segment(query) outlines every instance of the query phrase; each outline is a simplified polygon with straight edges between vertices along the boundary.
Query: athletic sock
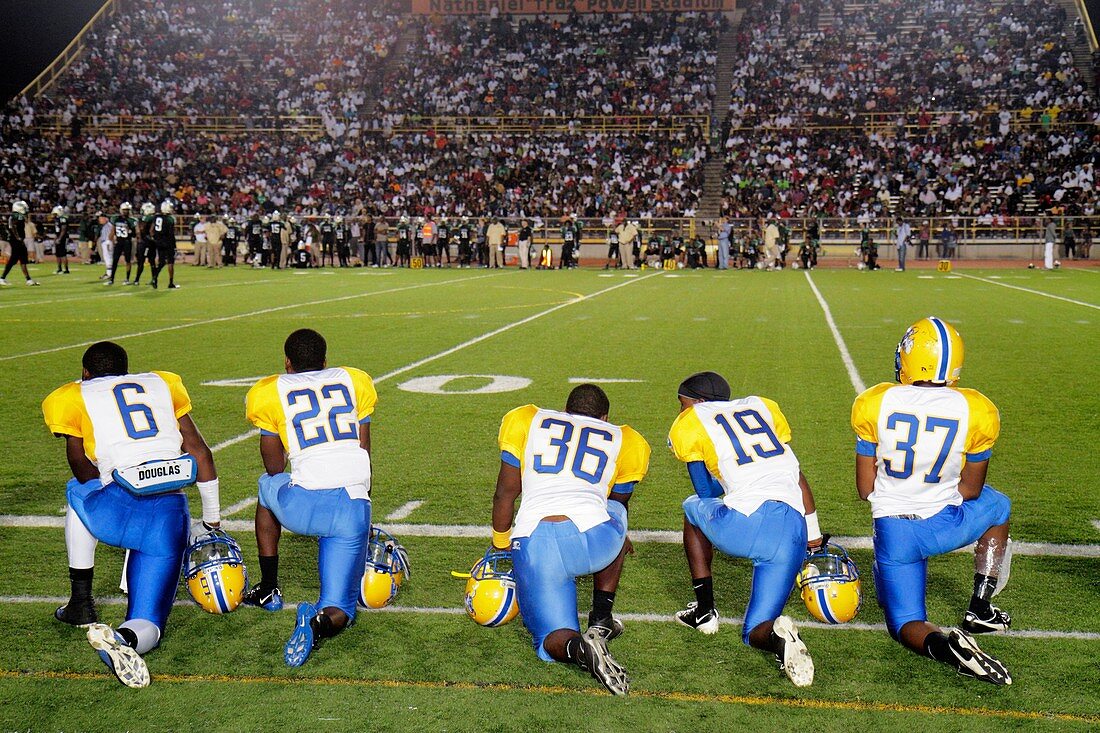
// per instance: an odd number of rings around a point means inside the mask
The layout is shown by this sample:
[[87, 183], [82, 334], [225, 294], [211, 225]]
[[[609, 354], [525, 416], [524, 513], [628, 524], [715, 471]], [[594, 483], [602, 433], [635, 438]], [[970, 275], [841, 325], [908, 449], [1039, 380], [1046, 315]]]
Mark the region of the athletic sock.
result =
[[565, 645], [565, 653], [566, 659], [570, 662], [578, 664], [580, 663], [581, 644], [581, 638], [578, 636], [574, 636], [567, 641]]
[[136, 648], [138, 643], [138, 637], [136, 633], [133, 629], [125, 627], [121, 627], [115, 630], [116, 634], [121, 637], [124, 643], [132, 648]]
[[317, 614], [311, 621], [315, 635], [318, 639], [331, 638], [341, 631], [335, 627], [330, 617], [322, 612]]
[[75, 568], [69, 567], [69, 573], [71, 588], [71, 600], [76, 601], [92, 601], [92, 585], [94, 568]]
[[590, 623], [596, 620], [605, 619], [611, 617], [613, 605], [615, 597], [615, 592], [604, 591], [600, 590], [594, 590], [592, 608], [590, 615]]
[[988, 611], [990, 604], [989, 602], [995, 592], [997, 584], [997, 577], [979, 573], [975, 573], [974, 578], [974, 589], [972, 598], [970, 604], [970, 611]]
[[272, 556], [259, 556], [259, 562], [261, 574], [260, 587], [261, 591], [265, 592], [269, 592], [278, 587], [278, 571], [279, 559], [277, 554]]
[[925, 638], [924, 645], [924, 651], [925, 655], [936, 661], [948, 664], [952, 666], [957, 666], [957, 661], [954, 654], [951, 652], [949, 639], [944, 633], [936, 631], [931, 633]]
[[696, 597], [698, 613], [704, 613], [708, 612], [714, 608], [713, 583], [712, 576], [708, 576], [703, 578], [697, 578], [692, 581], [693, 587]]

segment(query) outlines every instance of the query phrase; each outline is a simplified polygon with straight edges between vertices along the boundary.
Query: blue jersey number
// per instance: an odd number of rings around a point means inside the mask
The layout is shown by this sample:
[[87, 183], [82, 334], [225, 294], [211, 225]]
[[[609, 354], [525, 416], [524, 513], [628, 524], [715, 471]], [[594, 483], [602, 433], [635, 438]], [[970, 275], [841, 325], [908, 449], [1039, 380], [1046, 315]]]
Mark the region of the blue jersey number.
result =
[[[143, 386], [137, 383], [120, 383], [115, 386], [112, 391], [119, 409], [127, 435], [132, 439], [138, 440], [153, 437], [160, 432], [151, 409], [148, 405], [137, 403], [132, 404], [127, 402], [125, 392], [130, 390], [143, 395], [146, 391]], [[134, 424], [134, 414], [139, 414], [144, 418], [145, 428], [139, 430]]]
[[[740, 429], [745, 435], [752, 436], [762, 435], [771, 446], [766, 449], [764, 441], [750, 445], [757, 456], [765, 459], [781, 455], [785, 452], [785, 448], [768, 424], [758, 412], [752, 409], [735, 412], [732, 416]], [[722, 427], [729, 439], [737, 457], [737, 465], [744, 465], [751, 462], [755, 459], [745, 451], [737, 434], [725, 415], [719, 414], [715, 416], [715, 422]]]
[[[898, 470], [891, 459], [883, 458], [883, 467], [888, 476], [898, 479], [907, 479], [912, 475], [915, 461], [915, 447], [920, 435], [920, 421], [917, 416], [905, 413], [893, 413], [887, 417], [886, 426], [887, 430], [896, 430], [904, 426], [906, 434], [896, 442], [894, 449], [903, 453], [903, 466]], [[925, 421], [924, 433], [933, 433], [941, 428], [945, 430], [944, 439], [937, 457], [930, 470], [923, 478], [925, 483], [939, 483], [941, 479], [941, 471], [949, 455], [959, 429], [959, 420], [930, 416]]]
[[354, 419], [349, 422], [345, 419], [346, 427], [342, 429], [339, 418], [343, 415], [354, 413], [351, 396], [346, 386], [341, 383], [322, 386], [319, 391], [322, 398], [331, 400], [338, 396], [343, 402], [331, 406], [328, 411], [327, 421], [329, 429], [327, 431], [324, 423], [316, 425], [311, 436], [306, 438], [303, 422], [317, 418], [321, 411], [320, 401], [317, 390], [302, 389], [287, 393], [288, 406], [293, 406], [304, 400], [306, 404], [305, 408], [294, 415], [291, 421], [300, 447], [303, 449], [328, 442], [353, 439], [358, 441], [358, 433]]
[[[577, 448], [570, 468], [574, 476], [591, 484], [597, 484], [605, 471], [609, 457], [605, 452], [589, 445], [589, 441], [593, 436], [597, 436], [608, 442], [613, 441], [613, 435], [608, 431], [590, 427], [585, 427], [580, 430]], [[555, 437], [552, 435], [549, 442], [556, 450], [552, 461], [544, 460], [544, 454], [534, 455], [533, 468], [537, 473], [548, 474], [556, 474], [561, 472], [566, 464], [575, 427], [572, 423], [556, 418], [545, 418], [539, 427], [544, 430], [560, 428], [560, 434]], [[586, 456], [592, 456], [597, 460], [595, 470], [588, 472], [584, 470], [583, 465]]]

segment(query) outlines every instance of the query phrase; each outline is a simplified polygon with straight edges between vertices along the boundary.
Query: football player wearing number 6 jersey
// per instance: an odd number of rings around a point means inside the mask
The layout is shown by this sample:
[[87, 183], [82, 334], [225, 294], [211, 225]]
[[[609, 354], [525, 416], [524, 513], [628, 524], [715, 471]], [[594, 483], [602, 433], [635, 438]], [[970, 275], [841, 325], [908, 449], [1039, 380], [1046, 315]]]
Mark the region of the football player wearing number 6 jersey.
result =
[[[191, 402], [179, 376], [168, 372], [128, 373], [128, 355], [120, 345], [101, 341], [89, 347], [82, 357], [82, 380], [66, 384], [48, 395], [41, 408], [50, 431], [66, 440], [66, 456], [74, 478], [68, 482], [65, 533], [72, 589], [70, 601], [55, 612], [58, 621], [88, 627], [87, 640], [122, 683], [131, 687], [146, 687], [151, 679], [142, 656], [158, 645], [174, 600], [190, 530], [189, 504], [181, 489], [196, 482], [202, 502], [203, 525], [210, 530], [220, 521], [219, 487], [212, 454], [191, 417]], [[90, 593], [97, 540], [130, 550], [126, 573], [129, 595], [125, 621], [116, 630], [98, 621]]]
[[675, 456], [686, 464], [695, 493], [684, 501], [684, 546], [697, 600], [675, 616], [680, 623], [710, 635], [718, 632], [719, 618], [714, 603], [711, 564], [714, 547], [729, 555], [753, 560], [751, 593], [742, 628], [742, 642], [764, 651], [774, 653], [784, 672], [797, 687], [812, 685], [815, 666], [791, 618], [781, 614], [808, 549], [815, 549], [823, 544], [812, 493], [790, 446], [791, 434], [787, 420], [774, 401], [755, 396], [733, 399], [727, 381], [715, 372], [700, 372], [685, 379], [677, 389], [681, 411], [670, 429], [669, 444]]
[[[959, 673], [998, 685], [1012, 684], [1005, 665], [980, 650], [971, 634], [1008, 630], [1010, 616], [991, 604], [991, 599], [1009, 578], [1009, 498], [985, 484], [990, 455], [1000, 429], [999, 413], [990, 400], [976, 390], [956, 388], [963, 362], [963, 342], [954, 326], [938, 318], [927, 317], [910, 326], [895, 350], [895, 377], [900, 384], [881, 383], [865, 391], [854, 402], [851, 420], [856, 436], [856, 486], [860, 498], [871, 503], [874, 526], [874, 581], [890, 634], [909, 649], [956, 668]], [[959, 628], [941, 629], [927, 621], [925, 601], [928, 558], [956, 550], [977, 540], [973, 596]]]
[[[540, 660], [575, 663], [605, 685], [615, 695], [627, 694], [630, 685], [624, 669], [611, 657], [606, 644], [622, 632], [622, 623], [612, 617], [612, 606], [626, 552], [631, 551], [627, 537], [627, 505], [635, 486], [647, 473], [650, 451], [648, 443], [632, 428], [608, 423], [609, 399], [599, 386], [584, 383], [571, 391], [563, 413], [529, 405], [512, 410], [503, 418], [498, 439], [502, 459], [494, 496], [492, 519], [494, 549], [511, 549], [518, 605]], [[586, 633], [579, 633], [575, 577], [594, 573], [593, 607]], [[517, 498], [521, 501], [513, 526], [513, 512]]]
[[336, 635], [355, 619], [360, 583], [364, 570], [371, 524], [370, 418], [378, 397], [368, 374], [350, 367], [327, 368], [325, 339], [314, 330], [302, 329], [293, 332], [284, 344], [286, 374], [270, 376], [253, 385], [246, 398], [247, 419], [260, 429], [260, 453], [266, 472], [259, 480], [259, 501], [255, 523], [262, 579], [246, 596], [243, 602], [273, 611], [283, 607], [278, 584], [278, 544], [283, 525], [297, 534], [319, 536], [320, 597], [317, 603], [302, 603], [298, 606], [296, 626], [285, 647], [284, 660], [289, 667], [302, 666], [322, 640]]

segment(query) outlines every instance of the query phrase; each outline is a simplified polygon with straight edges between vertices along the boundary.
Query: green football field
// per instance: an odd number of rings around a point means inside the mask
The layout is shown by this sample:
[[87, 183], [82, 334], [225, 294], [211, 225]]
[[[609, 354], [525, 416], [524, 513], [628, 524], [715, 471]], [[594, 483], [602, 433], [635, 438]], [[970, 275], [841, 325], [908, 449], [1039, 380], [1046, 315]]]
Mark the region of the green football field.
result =
[[[333, 270], [301, 272], [179, 268], [180, 291], [100, 286], [97, 268], [78, 266], [72, 277], [53, 277], [41, 266], [42, 287], [0, 289], [0, 436], [0, 629], [0, 730], [261, 730], [516, 731], [520, 730], [709, 731], [746, 725], [763, 730], [1084, 730], [1100, 728], [1100, 462], [1093, 448], [1100, 433], [1095, 357], [1100, 353], [1100, 270], [964, 270], [956, 273], [823, 271], [658, 273]], [[283, 666], [282, 647], [294, 624], [293, 603], [317, 598], [316, 542], [286, 534], [280, 575], [288, 610], [273, 614], [249, 607], [223, 617], [202, 613], [182, 590], [161, 646], [146, 657], [154, 682], [144, 691], [119, 686], [84, 640], [84, 632], [53, 621], [52, 611], [69, 591], [61, 520], [68, 472], [62, 441], [48, 435], [39, 403], [54, 387], [79, 377], [82, 349], [99, 339], [117, 340], [128, 349], [132, 371], [166, 369], [182, 375], [221, 477], [223, 511], [258, 578], [251, 522], [261, 458], [242, 405], [248, 384], [283, 368], [282, 343], [288, 332], [307, 325], [326, 335], [331, 365], [359, 366], [375, 378], [380, 398], [372, 423], [374, 517], [408, 547], [414, 572], [390, 609], [361, 613], [355, 626], [320, 648], [298, 671]], [[858, 386], [893, 380], [893, 349], [908, 323], [931, 313], [957, 324], [968, 350], [961, 384], [983, 390], [1001, 409], [1003, 426], [988, 481], [1012, 497], [1016, 558], [1000, 604], [1014, 616], [1014, 632], [980, 641], [1009, 667], [1015, 683], [1003, 689], [957, 676], [948, 668], [907, 652], [887, 637], [870, 578], [870, 507], [856, 499], [849, 411]], [[575, 380], [606, 380], [612, 421], [636, 427], [654, 448], [649, 475], [636, 489], [629, 513], [636, 554], [628, 559], [615, 606], [627, 629], [611, 648], [633, 678], [630, 696], [616, 700], [574, 667], [539, 663], [519, 620], [497, 630], [478, 627], [461, 611], [463, 586], [449, 571], [467, 570], [487, 546], [492, 492], [500, 459], [495, 436], [502, 414], [526, 402], [561, 409]], [[835, 628], [814, 624], [796, 594], [788, 605], [818, 666], [813, 687], [795, 689], [769, 658], [741, 645], [739, 620], [749, 595], [750, 565], [743, 560], [715, 560], [716, 598], [725, 623], [717, 636], [702, 636], [673, 623], [670, 615], [694, 598], [678, 537], [689, 479], [665, 445], [681, 378], [703, 368], [722, 372], [737, 393], [765, 395], [779, 402], [792, 426], [792, 445], [815, 492], [822, 528], [846, 543], [864, 574], [865, 605], [855, 622]], [[931, 561], [928, 600], [931, 621], [954, 626], [970, 598], [972, 556], [957, 552]], [[95, 587], [102, 621], [121, 623], [120, 550], [99, 547]], [[579, 580], [580, 611], [588, 612], [592, 582]]]

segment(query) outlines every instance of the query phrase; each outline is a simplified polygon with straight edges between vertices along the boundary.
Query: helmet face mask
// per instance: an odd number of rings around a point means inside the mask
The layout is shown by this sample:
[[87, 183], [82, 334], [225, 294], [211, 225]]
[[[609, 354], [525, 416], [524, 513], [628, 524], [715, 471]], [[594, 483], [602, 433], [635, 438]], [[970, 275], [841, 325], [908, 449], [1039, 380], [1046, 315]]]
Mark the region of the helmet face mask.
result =
[[504, 625], [516, 617], [519, 611], [510, 551], [490, 548], [486, 553], [473, 567], [466, 585], [464, 605], [468, 616], [481, 626], [492, 627]]
[[957, 330], [950, 324], [936, 317], [931, 316], [920, 320], [909, 327], [900, 341], [895, 352], [895, 380], [903, 384], [910, 385], [920, 381], [942, 386], [953, 386], [960, 379], [964, 356], [963, 341]]
[[805, 560], [796, 580], [802, 598], [810, 614], [819, 621], [831, 624], [845, 623], [856, 617], [862, 605], [862, 591], [858, 568], [841, 546], [830, 543], [813, 553]]
[[402, 585], [410, 576], [410, 566], [406, 549], [393, 536], [377, 527], [371, 529], [364, 572], [360, 586], [358, 605], [363, 608], [381, 608], [392, 602]]
[[184, 572], [185, 581], [192, 599], [207, 612], [217, 614], [230, 613], [239, 606], [248, 587], [248, 578], [239, 544], [222, 530], [212, 530], [196, 540], [187, 550]]

